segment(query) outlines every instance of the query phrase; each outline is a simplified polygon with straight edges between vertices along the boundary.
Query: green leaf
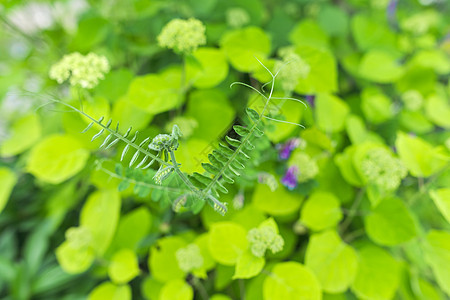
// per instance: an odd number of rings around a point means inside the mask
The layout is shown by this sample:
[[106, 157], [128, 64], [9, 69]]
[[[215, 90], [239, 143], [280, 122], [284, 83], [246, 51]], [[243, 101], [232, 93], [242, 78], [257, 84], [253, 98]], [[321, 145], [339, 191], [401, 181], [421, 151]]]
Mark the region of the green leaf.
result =
[[[104, 121], [110, 120], [110, 105], [109, 100], [103, 97], [97, 96], [98, 97], [93, 97], [91, 101], [87, 101], [83, 106], [83, 111], [88, 115], [97, 120], [101, 123], [102, 121], [104, 125], [108, 124]], [[81, 118], [86, 124], [90, 124], [92, 121], [91, 119], [81, 114]], [[94, 131], [98, 131], [101, 127], [96, 125], [92, 127], [94, 130], [89, 134], [93, 134]]]
[[124, 133], [123, 131], [131, 127], [132, 127], [136, 130], [141, 130], [146, 127], [153, 117], [153, 115], [138, 107], [127, 97], [122, 97], [114, 104], [112, 112], [112, 119], [116, 122], [120, 124], [120, 132]]
[[443, 146], [434, 147], [430, 144], [418, 137], [413, 137], [399, 131], [396, 141], [396, 145], [400, 158], [413, 176], [418, 177], [428, 177], [434, 174], [443, 168], [449, 162], [450, 158], [446, 153]]
[[161, 290], [164, 285], [164, 283], [162, 283], [150, 276], [148, 276], [142, 281], [141, 288], [141, 293], [144, 297], [144, 299], [159, 299], [159, 297]]
[[445, 97], [445, 92], [444, 95], [435, 94], [427, 98], [425, 105], [425, 109], [427, 117], [435, 124], [446, 129], [450, 129], [450, 118], [447, 116], [450, 116], [450, 106], [448, 101]]
[[365, 51], [373, 49], [378, 49], [393, 50], [397, 49], [396, 37], [392, 30], [388, 27], [386, 22], [386, 18], [376, 18], [369, 15], [365, 13], [359, 13], [354, 16], [351, 21], [351, 27], [353, 36], [359, 49]]
[[392, 104], [389, 98], [385, 95], [379, 90], [374, 88], [367, 88], [362, 91], [361, 96], [362, 99], [361, 108], [365, 116], [371, 123], [378, 124], [386, 121], [392, 117], [393, 113], [392, 108]]
[[224, 221], [225, 222], [219, 222], [212, 224], [209, 235], [209, 250], [213, 258], [218, 262], [224, 265], [231, 266], [235, 264], [240, 256], [246, 251], [247, 247], [246, 231], [243, 227], [236, 223]]
[[420, 67], [433, 69], [433, 71], [441, 75], [449, 74], [450, 70], [450, 60], [444, 49], [425, 49], [427, 50], [422, 50], [418, 52], [413, 56], [409, 62], [409, 64], [416, 66], [420, 66]]
[[289, 215], [295, 213], [299, 208], [303, 201], [303, 197], [297, 194], [292, 193], [287, 190], [282, 186], [281, 186], [274, 191], [271, 191], [267, 185], [263, 184], [257, 184], [254, 191], [252, 199], [253, 203], [257, 209], [274, 216], [280, 216]]
[[381, 245], [392, 246], [404, 243], [414, 238], [417, 234], [413, 218], [410, 212], [401, 199], [397, 198], [387, 198], [377, 205], [365, 219], [365, 225], [367, 234], [371, 240]]
[[89, 196], [81, 211], [80, 220], [80, 226], [89, 229], [92, 235], [92, 246], [98, 255], [102, 255], [106, 251], [110, 244], [115, 233], [120, 214], [121, 200], [119, 194], [116, 190], [100, 190], [93, 193]]
[[316, 275], [324, 291], [330, 293], [338, 293], [346, 291], [353, 281], [356, 275], [358, 263], [358, 258], [354, 249], [342, 241], [337, 232], [331, 230], [312, 235], [308, 244], [305, 257], [305, 265], [311, 269]]
[[261, 60], [270, 54], [271, 46], [270, 40], [267, 34], [261, 29], [257, 27], [246, 27], [248, 28], [239, 29], [228, 32], [223, 35], [220, 44], [232, 66], [239, 71], [244, 72], [250, 72], [256, 70], [260, 65], [255, 57]]
[[434, 202], [436, 206], [448, 222], [450, 223], [450, 188], [441, 188], [443, 189], [432, 190], [428, 193]]
[[198, 88], [210, 88], [216, 86], [226, 78], [229, 69], [225, 54], [220, 49], [214, 48], [204, 47], [196, 50], [193, 54], [194, 59], [187, 60], [186, 65], [186, 76], [189, 81], [193, 82], [193, 85]]
[[251, 251], [248, 250], [238, 257], [236, 264], [236, 269], [232, 279], [246, 279], [251, 278], [259, 274], [265, 265], [265, 261], [264, 257], [257, 257], [252, 254]]
[[132, 250], [128, 249], [122, 249], [115, 253], [112, 258], [108, 266], [108, 274], [110, 278], [114, 283], [119, 284], [127, 283], [128, 282], [138, 275], [139, 275], [140, 271], [138, 264], [138, 259], [136, 255]]
[[192, 287], [183, 280], [181, 279], [175, 279], [166, 283], [162, 288], [160, 293], [159, 300], [192, 300], [194, 297], [194, 293]]
[[348, 15], [344, 10], [338, 6], [327, 5], [323, 5], [321, 9], [318, 16], [318, 21], [321, 28], [325, 30], [328, 34], [332, 36], [343, 37], [347, 36], [349, 28], [349, 24]]
[[292, 30], [289, 35], [289, 39], [293, 44], [297, 46], [301, 46], [305, 45], [320, 48], [329, 48], [329, 38], [327, 35], [315, 21], [308, 19], [299, 22]]
[[403, 67], [396, 62], [396, 59], [397, 58], [386, 52], [375, 50], [373, 50], [366, 53], [362, 58], [359, 67], [359, 75], [365, 79], [378, 83], [391, 83], [396, 81], [403, 75], [404, 71]]
[[306, 78], [299, 78], [295, 91], [300, 94], [305, 94], [328, 93], [338, 91], [337, 76], [337, 64], [333, 55], [328, 50], [323, 50], [308, 46], [297, 46], [295, 49], [295, 53], [299, 55], [310, 67], [310, 71]]
[[256, 111], [250, 108], [248, 108], [247, 107], [246, 112], [249, 117], [253, 122], [257, 122], [259, 120], [260, 116]]
[[121, 97], [126, 94], [129, 85], [133, 78], [133, 74], [130, 70], [126, 69], [120, 69], [118, 70], [114, 70], [105, 75], [105, 77], [98, 85], [95, 89], [96, 94], [108, 99], [113, 102], [115, 102]]
[[59, 263], [62, 269], [67, 273], [72, 274], [76, 274], [81, 273], [87, 270], [92, 264], [95, 258], [95, 253], [93, 249], [89, 247], [79, 248], [74, 248], [68, 241], [64, 241], [56, 250], [56, 256]]
[[191, 93], [188, 100], [186, 116], [194, 118], [197, 121], [198, 125], [194, 130], [193, 137], [206, 140], [215, 140], [223, 136], [234, 120], [235, 112], [225, 94], [220, 89], [209, 89], [207, 90], [198, 90]]
[[12, 191], [14, 187], [17, 182], [17, 177], [15, 173], [11, 170], [5, 167], [0, 167], [0, 214], [6, 205]]
[[263, 285], [263, 294], [265, 300], [296, 300], [300, 299], [319, 300], [322, 298], [322, 294], [320, 285], [316, 277], [310, 269], [297, 262], [283, 262], [275, 265], [272, 270], [270, 275], [265, 278]]
[[315, 231], [319, 231], [336, 226], [342, 218], [342, 214], [340, 208], [340, 204], [338, 198], [334, 195], [328, 192], [317, 191], [310, 196], [302, 207], [300, 221], [304, 224], [311, 229]]
[[49, 183], [56, 184], [60, 183], [66, 180], [76, 174], [83, 169], [89, 157], [89, 152], [83, 148], [82, 144], [76, 139], [68, 135], [49, 135], [32, 148], [27, 164], [27, 170], [39, 179]]
[[444, 292], [450, 297], [450, 268], [447, 266], [450, 266], [450, 232], [446, 231], [431, 230], [426, 237], [426, 243], [424, 246], [425, 255], [425, 259], [431, 268], [439, 285]]
[[234, 125], [233, 128], [236, 133], [240, 136], [244, 137], [251, 131], [246, 127], [245, 127], [238, 125]]
[[[200, 253], [203, 259], [203, 263], [202, 267], [198, 270], [193, 270], [193, 274], [198, 277], [201, 278], [205, 278], [207, 277], [206, 272], [212, 269], [216, 266], [216, 262], [212, 256], [209, 250], [209, 233], [205, 233], [200, 235], [193, 241], [199, 247], [200, 251]], [[204, 276], [198, 276], [201, 272]]]
[[339, 98], [335, 96], [328, 94], [319, 94], [316, 99], [316, 106], [315, 113], [317, 124], [320, 129], [326, 132], [338, 132], [343, 130], [345, 126], [345, 122], [350, 110], [347, 104]]
[[229, 145], [233, 147], [239, 147], [241, 143], [240, 141], [229, 137], [230, 136], [225, 136], [225, 138]]
[[173, 109], [181, 105], [177, 87], [172, 85], [170, 81], [166, 80], [163, 76], [156, 74], [148, 74], [148, 75], [137, 77], [131, 82], [128, 92], [127, 97], [131, 102], [139, 108], [153, 115]]
[[152, 216], [147, 208], [142, 206], [137, 208], [121, 217], [117, 229], [116, 233], [112, 242], [111, 247], [116, 250], [123, 248], [126, 248], [134, 250], [138, 247], [139, 242], [147, 235], [150, 229], [152, 222]]
[[348, 146], [343, 152], [339, 153], [335, 156], [335, 162], [345, 180], [350, 184], [355, 186], [360, 187], [364, 185], [363, 179], [360, 176], [358, 171], [355, 167], [353, 163], [353, 158], [357, 148], [356, 146]]
[[[272, 109], [276, 115], [271, 117], [274, 118], [284, 120], [289, 122], [298, 123], [301, 121], [303, 114], [304, 116], [305, 107], [301, 104], [295, 101], [289, 101], [277, 100], [270, 101], [277, 106]], [[266, 131], [267, 136], [273, 143], [278, 143], [284, 140], [290, 136], [298, 127], [292, 124], [285, 124], [278, 122], [274, 122], [270, 121], [272, 128]], [[255, 101], [252, 105], [257, 110], [261, 111], [264, 106], [262, 102]]]
[[10, 131], [10, 135], [6, 139], [2, 140], [0, 148], [0, 156], [4, 157], [13, 156], [21, 153], [30, 148], [40, 138], [41, 134], [41, 124], [39, 118], [36, 114], [29, 114], [18, 119], [14, 122], [12, 126]]
[[106, 37], [108, 33], [109, 29], [109, 25], [107, 20], [99, 16], [92, 14], [82, 19], [78, 24], [76, 35], [73, 37], [69, 46], [73, 50], [75, 50], [83, 52], [87, 52], [103, 41]]
[[366, 126], [363, 121], [359, 116], [353, 115], [349, 115], [346, 120], [346, 128], [347, 134], [351, 140], [352, 144], [360, 144], [366, 142], [374, 142], [372, 143], [382, 144], [383, 142], [382, 138], [375, 133], [366, 129]]
[[174, 279], [178, 279], [184, 278], [185, 272], [181, 270], [178, 264], [175, 253], [179, 249], [183, 247], [187, 244], [182, 238], [175, 236], [168, 236], [170, 237], [165, 237], [158, 240], [155, 246], [151, 247], [150, 254], [148, 262], [149, 268], [154, 278], [161, 282], [166, 282], [170, 281]]
[[126, 285], [122, 285], [118, 286], [110, 282], [104, 282], [97, 286], [88, 296], [88, 300], [106, 300], [104, 299], [113, 300], [132, 300], [132, 295], [130, 286]]
[[370, 245], [366, 245], [358, 252], [359, 260], [359, 265], [356, 277], [351, 287], [351, 289], [359, 299], [369, 299], [378, 300], [391, 299], [393, 298], [399, 284], [401, 271], [401, 264], [396, 260], [386, 251], [378, 247]]
[[177, 161], [183, 162], [181, 166], [181, 171], [188, 173], [199, 172], [203, 172], [201, 164], [203, 162], [207, 162], [207, 158], [210, 151], [214, 148], [213, 144], [202, 139], [192, 138], [183, 142], [183, 146], [178, 149], [176, 153]]
[[406, 110], [400, 112], [400, 122], [403, 128], [407, 131], [412, 131], [413, 133], [422, 134], [430, 132], [434, 129], [433, 123], [431, 123], [421, 111], [404, 111]]

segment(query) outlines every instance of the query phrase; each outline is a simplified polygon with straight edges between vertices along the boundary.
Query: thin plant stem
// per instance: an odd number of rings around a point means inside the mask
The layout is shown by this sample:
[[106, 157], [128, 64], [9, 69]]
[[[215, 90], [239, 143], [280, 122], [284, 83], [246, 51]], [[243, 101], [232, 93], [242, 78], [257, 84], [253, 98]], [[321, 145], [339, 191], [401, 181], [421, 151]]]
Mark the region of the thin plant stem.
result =
[[363, 228], [356, 230], [352, 232], [351, 232], [342, 239], [347, 243], [349, 243], [351, 242], [357, 238], [365, 234], [365, 229]]
[[342, 224], [340, 230], [343, 234], [351, 223], [357, 212], [357, 210], [362, 200], [364, 194], [366, 190], [365, 186], [364, 188], [361, 188], [358, 193], [356, 198], [351, 207], [349, 213], [347, 217]]
[[198, 190], [190, 181], [186, 176], [180, 169], [176, 160], [175, 154], [173, 150], [172, 150], [169, 152], [172, 163], [173, 166], [175, 171], [186, 185], [188, 186], [190, 190], [194, 191], [194, 192]]
[[99, 163], [98, 167], [97, 168], [111, 177], [114, 178], [130, 182], [130, 183], [143, 186], [154, 189], [164, 190], [181, 193], [187, 192], [190, 190], [185, 189], [181, 189], [170, 187], [153, 184], [146, 182], [142, 181], [138, 181], [134, 179], [122, 176], [115, 173], [105, 168]]
[[203, 300], [208, 300], [209, 298], [208, 292], [207, 291], [199, 278], [195, 277], [194, 276], [191, 282], [192, 282], [192, 284], [198, 292], [200, 296]]
[[243, 279], [239, 279], [239, 284], [240, 298], [241, 300], [245, 300], [245, 283]]

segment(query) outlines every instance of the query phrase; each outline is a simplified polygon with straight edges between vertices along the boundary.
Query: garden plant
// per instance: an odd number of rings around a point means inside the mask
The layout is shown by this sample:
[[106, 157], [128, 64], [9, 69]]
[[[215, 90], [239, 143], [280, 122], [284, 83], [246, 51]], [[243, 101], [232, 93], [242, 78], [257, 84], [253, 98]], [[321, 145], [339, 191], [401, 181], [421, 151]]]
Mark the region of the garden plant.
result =
[[446, 0], [215, 0], [1, 0], [0, 5], [0, 300], [127, 300], [136, 299], [159, 300], [322, 300], [431, 300], [450, 299], [450, 3]]

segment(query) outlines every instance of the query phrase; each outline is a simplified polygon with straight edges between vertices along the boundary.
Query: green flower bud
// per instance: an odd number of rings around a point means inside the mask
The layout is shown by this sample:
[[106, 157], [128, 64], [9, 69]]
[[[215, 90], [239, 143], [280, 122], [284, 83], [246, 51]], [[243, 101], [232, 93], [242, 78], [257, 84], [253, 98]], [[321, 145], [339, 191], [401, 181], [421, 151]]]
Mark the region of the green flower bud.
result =
[[77, 52], [63, 56], [61, 60], [52, 66], [49, 73], [50, 78], [55, 80], [60, 84], [69, 79], [70, 84], [73, 86], [78, 86], [89, 89], [94, 88], [104, 76], [105, 73], [109, 72], [110, 68], [107, 58], [90, 52], [88, 55], [84, 56]]
[[263, 257], [267, 249], [269, 249], [274, 253], [278, 252], [282, 250], [284, 245], [284, 240], [280, 235], [276, 233], [275, 229], [269, 226], [264, 226], [259, 228], [254, 228], [249, 231], [247, 235], [247, 239], [250, 245], [250, 249], [253, 254], [257, 257]]
[[201, 45], [206, 44], [205, 27], [202, 22], [194, 18], [187, 19], [189, 20], [177, 19], [173, 19], [167, 24], [166, 24], [157, 38], [159, 46], [164, 48], [173, 49], [176, 53], [187, 54], [191, 53], [197, 49]]
[[297, 166], [298, 170], [299, 170], [297, 180], [299, 182], [305, 182], [315, 177], [319, 173], [319, 168], [316, 161], [311, 158], [310, 156], [303, 152], [295, 151], [289, 160], [289, 165], [292, 166], [292, 165]]
[[282, 89], [288, 92], [292, 92], [298, 84], [299, 79], [307, 77], [310, 71], [310, 66], [297, 54], [290, 48], [284, 48], [279, 51], [279, 55], [282, 59], [281, 61], [277, 61], [275, 65], [275, 70], [280, 70], [278, 74], [278, 79], [281, 83]]
[[402, 179], [407, 176], [407, 170], [399, 159], [395, 158], [388, 150], [381, 148], [376, 148], [369, 151], [362, 162], [361, 168], [365, 177], [366, 177], [368, 181], [387, 191], [393, 191], [397, 189], [400, 184]]
[[181, 248], [176, 251], [176, 258], [178, 262], [179, 268], [185, 272], [189, 272], [193, 270], [201, 268], [203, 266], [204, 260], [201, 254], [200, 249], [197, 244], [189, 244], [187, 247]]
[[252, 254], [257, 257], [263, 257], [267, 248], [267, 246], [262, 242], [255, 242], [257, 243], [253, 243], [250, 247]]
[[279, 235], [276, 235], [274, 239], [270, 245], [269, 244], [269, 249], [274, 253], [280, 252], [283, 248], [284, 246], [284, 242], [283, 238]]
[[228, 9], [226, 12], [226, 16], [227, 24], [231, 27], [235, 28], [239, 28], [249, 23], [250, 21], [250, 17], [246, 10], [243, 9], [239, 7], [235, 7]]

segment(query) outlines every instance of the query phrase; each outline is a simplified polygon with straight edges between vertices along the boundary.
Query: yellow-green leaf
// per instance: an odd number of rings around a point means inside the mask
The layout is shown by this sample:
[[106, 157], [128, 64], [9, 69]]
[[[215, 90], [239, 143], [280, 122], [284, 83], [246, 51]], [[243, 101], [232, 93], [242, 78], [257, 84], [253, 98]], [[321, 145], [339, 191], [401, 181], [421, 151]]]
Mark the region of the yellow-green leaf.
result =
[[127, 282], [131, 280], [139, 274], [140, 272], [138, 264], [138, 259], [136, 255], [132, 250], [128, 249], [122, 249], [114, 254], [108, 267], [108, 274], [110, 278], [114, 283], [118, 284], [122, 284]]
[[96, 287], [88, 296], [88, 300], [131, 300], [132, 295], [130, 286], [126, 285], [122, 285], [118, 286], [110, 282], [104, 282]]
[[209, 250], [213, 258], [218, 262], [224, 265], [235, 265], [240, 255], [242, 255], [247, 248], [246, 230], [243, 227], [236, 223], [230, 222], [219, 222], [212, 224], [209, 236]]
[[443, 189], [439, 189], [430, 191], [430, 196], [440, 211], [447, 221], [448, 222], [450, 223], [450, 188], [441, 188]]
[[27, 163], [27, 170], [39, 179], [53, 184], [57, 184], [62, 182], [76, 174], [83, 169], [89, 156], [89, 152], [83, 148], [82, 144], [76, 139], [68, 135], [50, 135], [41, 141], [32, 148], [30, 156]]
[[0, 214], [4, 208], [17, 181], [17, 177], [14, 172], [13, 172], [9, 169], [5, 167], [1, 167], [0, 170]]
[[192, 300], [194, 296], [193, 290], [191, 286], [181, 279], [175, 279], [166, 283], [162, 288], [160, 293], [159, 300]]
[[265, 261], [264, 257], [257, 257], [250, 252], [252, 251], [246, 250], [242, 255], [238, 257], [236, 264], [235, 274], [233, 275], [233, 279], [247, 279], [255, 276], [259, 274], [265, 265]]
[[41, 134], [41, 124], [39, 118], [36, 114], [29, 114], [15, 121], [12, 126], [10, 134], [7, 139], [3, 140], [0, 147], [0, 156], [4, 157], [17, 155], [28, 149], [40, 138]]
[[264, 300], [299, 300], [303, 299], [308, 300], [321, 300], [322, 294], [320, 285], [316, 277], [310, 269], [297, 262], [283, 262], [275, 265], [271, 272], [271, 274], [266, 277], [263, 284], [263, 290]]
[[82, 226], [89, 229], [92, 235], [92, 246], [98, 255], [102, 255], [109, 246], [114, 235], [120, 214], [121, 200], [118, 191], [109, 189], [107, 190], [100, 190], [91, 194], [81, 210], [80, 221], [80, 226]]

